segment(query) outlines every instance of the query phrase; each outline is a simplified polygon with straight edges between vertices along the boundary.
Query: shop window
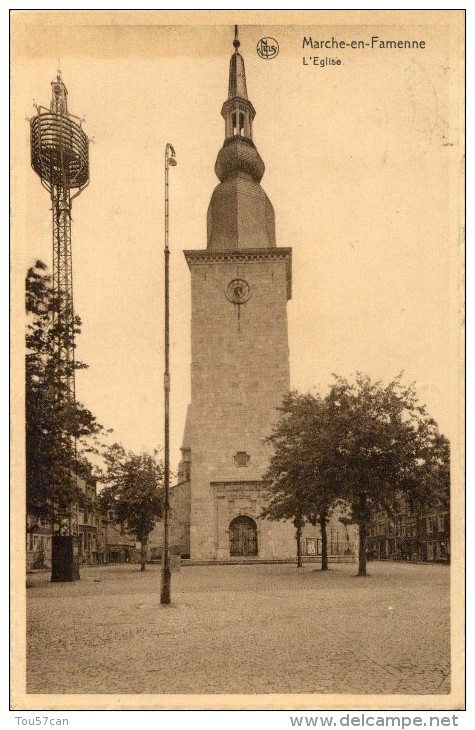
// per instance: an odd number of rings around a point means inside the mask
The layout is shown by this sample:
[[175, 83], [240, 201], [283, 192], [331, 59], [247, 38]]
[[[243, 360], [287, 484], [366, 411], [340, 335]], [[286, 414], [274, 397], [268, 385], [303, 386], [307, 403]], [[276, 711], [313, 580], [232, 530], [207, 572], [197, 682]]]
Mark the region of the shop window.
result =
[[429, 561], [433, 561], [434, 559], [434, 544], [432, 541], [428, 541], [427, 544], [427, 560]]
[[310, 556], [311, 555], [316, 555], [316, 539], [314, 538], [307, 538], [306, 541], [306, 554]]

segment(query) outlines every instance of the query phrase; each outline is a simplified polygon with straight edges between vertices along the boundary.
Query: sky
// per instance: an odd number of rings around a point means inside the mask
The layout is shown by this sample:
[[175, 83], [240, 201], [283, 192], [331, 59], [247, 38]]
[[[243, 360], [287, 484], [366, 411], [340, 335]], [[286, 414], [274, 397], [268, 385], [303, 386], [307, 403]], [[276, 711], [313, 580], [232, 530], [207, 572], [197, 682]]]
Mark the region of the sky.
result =
[[[262, 184], [275, 209], [277, 245], [293, 247], [293, 294], [288, 306], [291, 385], [300, 390], [325, 390], [335, 373], [349, 377], [357, 370], [386, 382], [404, 370], [404, 382], [416, 381], [419, 395], [448, 438], [460, 437], [462, 360], [462, 272], [459, 234], [462, 151], [460, 115], [460, 69], [454, 27], [441, 12], [437, 25], [387, 23], [371, 27], [360, 22], [360, 15], [321, 13], [318, 25], [240, 25], [240, 37], [249, 97], [257, 112], [253, 127], [254, 141], [267, 167]], [[171, 316], [171, 464], [177, 465], [190, 389], [190, 277], [182, 250], [206, 248], [206, 211], [217, 179], [212, 168], [225, 136], [220, 109], [226, 97], [234, 18], [220, 24], [192, 26], [156, 25], [140, 16], [114, 16], [106, 22], [60, 14], [50, 21], [25, 20], [13, 35], [12, 100], [12, 216], [14, 227], [13, 302], [21, 302], [24, 272], [38, 258], [52, 266], [50, 200], [30, 166], [28, 117], [34, 114], [33, 100], [48, 107], [55, 70], [60, 67], [69, 92], [69, 111], [85, 118], [84, 129], [90, 137], [90, 185], [74, 203], [72, 229], [75, 309], [84, 322], [76, 353], [90, 368], [77, 374], [76, 394], [127, 449], [150, 449], [163, 442], [163, 310], [164, 152], [167, 141], [174, 145], [179, 165], [170, 171]], [[425, 39], [426, 49], [365, 49], [321, 50], [302, 47], [303, 37], [371, 40], [373, 34], [385, 39]], [[277, 39], [280, 53], [272, 60], [261, 60], [255, 48], [263, 36]], [[310, 56], [341, 58], [342, 65], [313, 66]]]

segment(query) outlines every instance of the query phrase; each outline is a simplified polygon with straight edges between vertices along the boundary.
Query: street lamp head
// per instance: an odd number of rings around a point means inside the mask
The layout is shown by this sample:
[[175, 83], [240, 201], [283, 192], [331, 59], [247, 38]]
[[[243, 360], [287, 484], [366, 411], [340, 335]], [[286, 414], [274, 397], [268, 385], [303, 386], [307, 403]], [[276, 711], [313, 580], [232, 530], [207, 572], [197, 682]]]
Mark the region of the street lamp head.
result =
[[172, 166], [177, 166], [176, 155], [173, 145], [169, 143], [167, 143], [166, 148], [166, 159], [168, 164]]

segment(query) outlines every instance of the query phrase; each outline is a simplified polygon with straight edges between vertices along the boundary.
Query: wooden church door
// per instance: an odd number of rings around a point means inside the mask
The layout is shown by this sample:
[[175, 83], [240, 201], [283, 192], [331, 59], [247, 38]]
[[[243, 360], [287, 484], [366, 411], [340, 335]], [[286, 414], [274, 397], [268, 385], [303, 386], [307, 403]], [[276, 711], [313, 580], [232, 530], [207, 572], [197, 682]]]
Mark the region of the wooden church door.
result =
[[233, 519], [229, 526], [230, 546], [230, 553], [231, 557], [237, 557], [258, 556], [257, 527], [255, 521], [246, 515], [242, 515]]

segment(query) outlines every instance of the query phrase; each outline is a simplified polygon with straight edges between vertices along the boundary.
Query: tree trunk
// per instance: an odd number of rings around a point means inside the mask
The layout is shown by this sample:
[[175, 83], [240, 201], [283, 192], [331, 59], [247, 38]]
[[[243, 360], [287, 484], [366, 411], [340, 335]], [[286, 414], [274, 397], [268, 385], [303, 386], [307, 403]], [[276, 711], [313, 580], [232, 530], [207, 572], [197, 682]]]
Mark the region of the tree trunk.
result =
[[367, 526], [368, 519], [366, 493], [362, 492], [359, 496], [358, 513], [359, 541], [359, 553], [358, 558], [359, 562], [358, 569], [358, 576], [367, 576], [366, 565], [366, 548]]
[[297, 553], [297, 567], [303, 567], [302, 559], [301, 544], [302, 527], [302, 523], [300, 520], [297, 524], [296, 531]]
[[366, 570], [366, 536], [368, 529], [368, 519], [366, 505], [366, 494], [360, 494], [358, 508], [358, 523], [359, 533], [358, 556], [358, 575], [367, 575]]
[[327, 521], [326, 516], [320, 518], [320, 524], [322, 544], [321, 571], [325, 571], [328, 570], [328, 550], [327, 527]]
[[359, 522], [359, 557], [358, 576], [367, 576], [366, 565], [366, 541], [367, 527], [366, 520]]
[[146, 541], [141, 541], [141, 566], [140, 568], [141, 572], [146, 570]]

